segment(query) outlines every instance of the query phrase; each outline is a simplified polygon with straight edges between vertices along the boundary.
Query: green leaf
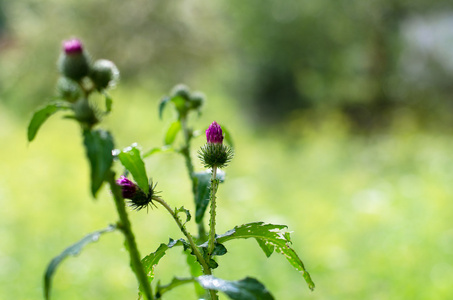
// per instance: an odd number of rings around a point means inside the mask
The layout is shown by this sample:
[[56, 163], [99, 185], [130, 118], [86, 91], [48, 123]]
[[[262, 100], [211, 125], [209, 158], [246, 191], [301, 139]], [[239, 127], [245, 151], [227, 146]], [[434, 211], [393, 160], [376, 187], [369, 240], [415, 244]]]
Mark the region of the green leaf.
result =
[[114, 147], [113, 137], [106, 131], [99, 129], [97, 130], [85, 130], [83, 134], [84, 136], [84, 143], [91, 168], [91, 191], [93, 196], [95, 197], [102, 184], [106, 178], [106, 176], [110, 169], [113, 162], [113, 158], [112, 151]]
[[234, 147], [234, 145], [231, 135], [229, 131], [226, 127], [221, 124], [219, 124], [221, 127], [224, 134], [225, 140], [231, 147]]
[[230, 240], [237, 239], [255, 238], [267, 256], [272, 254], [271, 249], [274, 248], [279, 253], [285, 256], [290, 264], [299, 271], [301, 272], [310, 289], [313, 290], [315, 285], [306, 269], [302, 261], [294, 250], [289, 246], [291, 243], [289, 232], [286, 231], [287, 226], [283, 225], [277, 225], [260, 222], [255, 222], [238, 226], [222, 235], [216, 237], [216, 241], [219, 243], [223, 243]]
[[155, 147], [151, 149], [143, 154], [143, 158], [145, 158], [157, 153], [166, 152], [170, 152], [175, 151], [174, 148], [168, 145], [160, 147]]
[[173, 144], [174, 141], [178, 132], [181, 130], [181, 124], [179, 120], [177, 120], [172, 123], [168, 129], [165, 136], [165, 140], [164, 141], [165, 145], [169, 145]]
[[208, 289], [220, 291], [226, 294], [230, 299], [237, 300], [272, 300], [274, 299], [270, 292], [266, 289], [264, 285], [257, 280], [253, 278], [247, 277], [244, 279], [237, 281], [229, 281], [218, 278], [211, 275], [205, 275], [196, 278], [197, 281], [203, 288]]
[[51, 288], [52, 278], [57, 268], [65, 258], [71, 255], [75, 256], [79, 254], [83, 247], [90, 243], [98, 241], [101, 235], [105, 233], [110, 232], [116, 229], [115, 225], [111, 225], [105, 229], [94, 232], [87, 235], [76, 243], [67, 248], [59, 255], [52, 259], [47, 268], [45, 273], [44, 282], [44, 289], [45, 299], [50, 299], [50, 292]]
[[166, 106], [166, 105], [170, 100], [172, 98], [168, 97], [164, 97], [166, 98], [163, 98], [159, 104], [159, 110], [158, 108], [159, 114], [159, 118], [162, 119], [163, 111]]
[[[181, 285], [188, 283], [198, 283], [192, 278], [182, 278], [174, 277], [170, 283], [166, 285], [161, 286], [158, 282], [156, 294], [156, 299], [161, 299], [163, 294]], [[204, 289], [200, 289], [203, 291], [203, 295], [204, 293]]]
[[181, 239], [176, 240], [170, 239], [169, 243], [167, 244], [161, 244], [156, 251], [148, 255], [142, 259], [142, 263], [148, 278], [148, 281], [151, 283], [154, 278], [154, 269], [155, 267], [159, 262], [162, 257], [165, 256], [167, 250], [176, 246], [183, 246], [185, 250], [189, 248], [190, 246], [185, 240]]
[[105, 113], [107, 114], [111, 112], [112, 108], [113, 100], [108, 93], [104, 92], [103, 93], [103, 94], [105, 98], [106, 111]]
[[[205, 172], [198, 172], [194, 173], [195, 183], [196, 188], [195, 189], [195, 203], [196, 207], [195, 218], [196, 223], [202, 222], [204, 215], [209, 203], [210, 190], [211, 178], [211, 174], [210, 170]], [[225, 173], [221, 170], [217, 170], [217, 178], [221, 182], [225, 181]]]
[[[192, 277], [197, 277], [203, 275], [203, 272], [201, 266], [196, 257], [196, 256], [190, 254], [190, 251], [183, 251], [186, 255], [187, 259], [187, 263], [190, 269], [190, 273]], [[207, 295], [206, 290], [201, 287], [198, 283], [198, 282], [194, 281], [194, 283], [195, 291], [198, 297], [198, 299], [209, 299]]]
[[247, 277], [238, 281], [229, 281], [218, 278], [211, 275], [204, 275], [194, 278], [173, 278], [169, 284], [164, 286], [158, 285], [156, 297], [161, 297], [165, 292], [184, 284], [194, 282], [198, 282], [204, 289], [219, 291], [225, 293], [230, 299], [237, 300], [273, 300], [274, 298], [261, 282], [253, 278]]
[[266, 241], [262, 239], [256, 238], [256, 240], [263, 251], [267, 257], [270, 257], [274, 251], [275, 247], [271, 244], [266, 242]]
[[175, 209], [176, 214], [180, 213], [181, 212], [185, 213], [186, 215], [186, 222], [185, 220], [184, 224], [190, 221], [191, 219], [191, 215], [189, 210], [184, 208], [184, 206], [180, 207], [179, 209]]
[[148, 195], [149, 189], [149, 185], [145, 165], [141, 157], [140, 152], [136, 145], [131, 146], [126, 148], [117, 155], [121, 163], [132, 175], [135, 181], [140, 188]]
[[28, 127], [28, 131], [27, 133], [28, 137], [28, 141], [32, 141], [35, 137], [38, 131], [41, 126], [50, 116], [59, 111], [63, 110], [67, 110], [71, 108], [71, 106], [69, 103], [61, 102], [54, 102], [56, 103], [51, 103], [44, 107], [36, 111], [33, 115]]

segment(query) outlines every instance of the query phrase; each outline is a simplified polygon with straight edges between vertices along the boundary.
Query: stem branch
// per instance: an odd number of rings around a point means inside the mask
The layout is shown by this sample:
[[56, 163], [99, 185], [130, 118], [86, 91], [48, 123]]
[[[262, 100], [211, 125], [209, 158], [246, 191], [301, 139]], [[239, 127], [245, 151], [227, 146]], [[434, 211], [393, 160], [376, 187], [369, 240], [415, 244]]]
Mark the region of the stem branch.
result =
[[[190, 131], [187, 125], [187, 116], [182, 116], [180, 120], [183, 131], [184, 139], [185, 143], [184, 147], [181, 152], [185, 158], [185, 160], [189, 176], [192, 182], [192, 189], [194, 197], [194, 203], [196, 203], [196, 188], [197, 188], [194, 176], [194, 169], [192, 161], [190, 155], [190, 142], [191, 138]], [[199, 222], [201, 223], [197, 223], [198, 229], [198, 239], [201, 243], [205, 241], [206, 232], [205, 227], [203, 221]]]
[[132, 231], [131, 226], [125, 207], [125, 203], [120, 190], [115, 181], [115, 175], [113, 171], [108, 175], [108, 180], [113, 196], [120, 221], [118, 223], [118, 228], [121, 230], [125, 237], [127, 246], [126, 248], [130, 255], [131, 265], [133, 270], [140, 285], [141, 290], [145, 296], [146, 299], [150, 300], [154, 299], [151, 286], [149, 283], [141, 261], [140, 256], [135, 239], [135, 237]]
[[[201, 254], [192, 237], [185, 227], [186, 226], [182, 223], [175, 210], [173, 210], [161, 197], [154, 196], [152, 199], [159, 203], [170, 213], [177, 224], [181, 231], [187, 239], [191, 247], [193, 252], [197, 258], [202, 267], [204, 275], [213, 275], [210, 268]], [[218, 298], [216, 291], [212, 290], [209, 290], [210, 295], [212, 300], [217, 300]]]

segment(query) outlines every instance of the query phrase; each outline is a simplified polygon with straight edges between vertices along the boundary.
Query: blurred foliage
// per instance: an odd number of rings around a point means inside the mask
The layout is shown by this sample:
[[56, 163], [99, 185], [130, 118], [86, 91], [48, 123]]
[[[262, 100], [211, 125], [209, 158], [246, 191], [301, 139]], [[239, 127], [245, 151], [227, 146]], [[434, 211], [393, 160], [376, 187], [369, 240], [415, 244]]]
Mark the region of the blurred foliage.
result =
[[[453, 297], [453, 238], [451, 201], [453, 197], [452, 140], [449, 134], [417, 130], [417, 125], [409, 117], [399, 118], [392, 126], [392, 131], [367, 137], [349, 135], [344, 116], [332, 114], [305, 120], [292, 119], [283, 126], [268, 131], [250, 126], [246, 113], [219, 96], [209, 98], [205, 114], [193, 122], [195, 128], [204, 128], [215, 117], [229, 128], [235, 139], [236, 156], [229, 167], [224, 185], [220, 188], [218, 230], [223, 233], [236, 224], [260, 220], [288, 225], [293, 239], [292, 247], [301, 254], [317, 286], [314, 292], [309, 291], [299, 273], [278, 256], [266, 258], [254, 241], [234, 241], [227, 245], [230, 254], [220, 260], [222, 267], [216, 275], [233, 281], [249, 275], [260, 279], [273, 293], [276, 299], [449, 299]], [[26, 146], [25, 123], [2, 109], [0, 113], [0, 135], [3, 145], [0, 149], [0, 169], [4, 171], [0, 183], [0, 299], [41, 299], [43, 273], [50, 259], [86, 233], [103, 228], [117, 220], [108, 189], [102, 188], [96, 201], [92, 200], [89, 187], [89, 171], [78, 126], [55, 116], [43, 125], [37, 140]], [[129, 269], [121, 235], [114, 233], [87, 247], [77, 259], [69, 259], [60, 268], [54, 282], [53, 296], [57, 299], [136, 299], [136, 281]], [[116, 146], [121, 149], [137, 141], [146, 150], [162, 144], [163, 137], [172, 118], [164, 113], [164, 121], [157, 119], [159, 95], [120, 87], [111, 94], [116, 103], [106, 125], [115, 136]], [[147, 159], [147, 172], [158, 184], [158, 188], [171, 205], [184, 206], [193, 212], [190, 183], [187, 177], [183, 158], [176, 154], [161, 153]], [[161, 208], [130, 213], [142, 256], [154, 251], [164, 239], [181, 237], [181, 233]], [[155, 271], [164, 284], [170, 282], [176, 268], [180, 277], [189, 275], [183, 256], [176, 252], [169, 255]], [[167, 299], [187, 299], [195, 293], [190, 286], [169, 293]], [[196, 149], [204, 143], [201, 137], [194, 141], [192, 157], [196, 157]], [[193, 233], [196, 228], [193, 221], [187, 224]], [[237, 264], [235, 257], [241, 257], [241, 264]]]
[[[421, 94], [417, 84], [406, 80], [401, 64], [410, 64], [427, 58], [421, 53], [412, 56], [408, 61], [404, 47], [411, 49], [418, 46], [413, 41], [403, 40], [403, 34], [407, 34], [407, 23], [414, 15], [422, 19], [426, 16], [443, 16], [453, 20], [453, 4], [449, 1], [401, 1], [391, 0], [369, 1], [297, 1], [258, 0], [254, 1], [233, 1], [228, 9], [232, 12], [230, 23], [235, 28], [237, 47], [240, 51], [237, 56], [242, 63], [248, 84], [239, 86], [241, 95], [252, 100], [254, 108], [261, 111], [264, 115], [279, 118], [286, 116], [288, 112], [294, 109], [312, 107], [326, 107], [343, 111], [361, 125], [372, 125], [375, 118], [380, 119], [388, 112], [400, 106], [412, 106], [421, 100], [421, 110], [434, 97], [442, 97], [442, 108], [451, 103], [452, 69], [446, 70], [441, 64], [425, 66], [424, 73], [448, 75], [449, 89], [439, 90], [446, 78], [435, 82], [429, 88], [423, 87], [425, 93]], [[427, 38], [436, 34], [433, 27], [425, 26]], [[449, 39], [453, 39], [453, 31], [450, 30]]]
[[277, 0], [223, 1], [193, 0], [180, 2], [137, 0], [133, 1], [107, 0], [89, 1], [37, 0], [4, 1], [0, 2], [0, 26], [7, 29], [0, 37], [0, 100], [19, 113], [28, 112], [49, 95], [56, 73], [54, 66], [61, 40], [76, 36], [81, 38], [94, 57], [102, 55], [117, 62], [123, 81], [140, 87], [159, 86], [166, 90], [175, 83], [184, 82], [194, 86], [215, 86], [218, 92], [226, 94], [248, 107], [249, 115], [264, 122], [283, 120], [294, 110], [336, 110], [347, 115], [359, 127], [371, 127], [384, 124], [395, 116], [395, 108], [406, 108], [422, 120], [451, 122], [452, 96], [453, 63], [450, 42], [453, 38], [453, 4], [447, 0], [432, 0], [320, 1]]

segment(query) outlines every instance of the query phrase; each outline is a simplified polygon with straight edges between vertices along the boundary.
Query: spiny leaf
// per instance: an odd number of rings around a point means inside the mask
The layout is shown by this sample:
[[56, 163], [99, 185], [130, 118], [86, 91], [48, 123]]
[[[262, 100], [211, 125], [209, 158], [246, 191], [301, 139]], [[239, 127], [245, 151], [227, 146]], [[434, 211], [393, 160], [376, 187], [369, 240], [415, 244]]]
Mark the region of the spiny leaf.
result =
[[114, 230], [117, 228], [113, 225], [110, 226], [102, 230], [97, 231], [89, 234], [76, 243], [67, 248], [59, 255], [54, 258], [49, 264], [46, 270], [44, 280], [44, 291], [45, 299], [50, 299], [50, 292], [51, 288], [52, 278], [57, 268], [62, 262], [65, 258], [71, 255], [75, 256], [79, 254], [83, 247], [90, 243], [98, 241], [99, 237], [103, 234]]
[[50, 116], [59, 111], [63, 110], [67, 110], [71, 108], [71, 106], [69, 103], [61, 102], [55, 102], [51, 103], [35, 112], [29, 124], [27, 133], [28, 141], [32, 141], [35, 137], [38, 131], [41, 126]]
[[[290, 264], [299, 271], [301, 272], [309, 288], [313, 291], [315, 285], [311, 278], [302, 261], [294, 250], [289, 246], [291, 242], [289, 233], [286, 230], [287, 226], [283, 225], [268, 224], [261, 222], [255, 222], [238, 226], [222, 235], [216, 237], [216, 241], [219, 243], [223, 243], [230, 240], [237, 239], [255, 238], [258, 242], [263, 250], [267, 256], [270, 256], [272, 247], [275, 247], [275, 251], [285, 256]], [[264, 246], [268, 248], [263, 248]]]
[[113, 138], [108, 131], [100, 130], [85, 130], [83, 134], [84, 138], [84, 143], [91, 168], [91, 191], [93, 196], [96, 197], [97, 192], [106, 178], [107, 173], [110, 169], [113, 162], [112, 150], [114, 149], [114, 145]]
[[145, 165], [141, 157], [139, 149], [138, 149], [135, 144], [131, 146], [126, 148], [117, 155], [121, 163], [132, 175], [134, 179], [137, 184], [147, 195], [149, 191], [149, 185]]

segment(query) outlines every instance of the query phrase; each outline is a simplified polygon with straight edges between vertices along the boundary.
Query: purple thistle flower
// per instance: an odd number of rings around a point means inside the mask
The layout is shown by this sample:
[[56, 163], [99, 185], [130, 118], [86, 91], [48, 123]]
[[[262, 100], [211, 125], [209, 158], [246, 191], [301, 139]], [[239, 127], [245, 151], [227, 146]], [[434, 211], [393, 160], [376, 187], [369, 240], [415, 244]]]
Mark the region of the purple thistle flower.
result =
[[78, 54], [82, 53], [83, 50], [81, 41], [78, 39], [74, 38], [74, 39], [64, 41], [63, 44], [63, 49], [65, 53], [69, 55], [74, 54]]
[[208, 143], [217, 144], [222, 144], [224, 136], [223, 138], [223, 135], [222, 130], [219, 124], [214, 121], [209, 127], [206, 131], [206, 135], [207, 141]]
[[127, 199], [133, 199], [136, 193], [138, 188], [137, 187], [134, 183], [124, 176], [122, 176], [115, 182], [121, 187], [123, 199], [124, 198]]

